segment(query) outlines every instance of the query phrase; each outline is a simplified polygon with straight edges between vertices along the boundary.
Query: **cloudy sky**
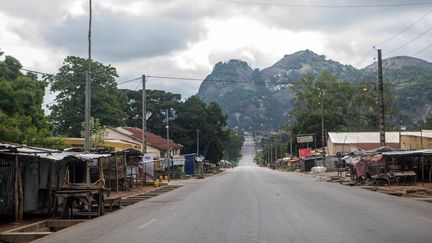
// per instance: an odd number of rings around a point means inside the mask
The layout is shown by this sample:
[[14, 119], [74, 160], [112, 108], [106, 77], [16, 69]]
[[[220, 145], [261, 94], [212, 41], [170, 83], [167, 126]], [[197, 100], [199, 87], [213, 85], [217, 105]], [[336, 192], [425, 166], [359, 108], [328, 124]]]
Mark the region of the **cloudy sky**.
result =
[[[98, 61], [115, 66], [120, 74], [119, 82], [147, 74], [147, 75], [204, 78], [216, 63], [234, 58], [246, 60], [253, 68], [264, 68], [270, 66], [285, 55], [301, 50], [308, 49], [334, 60], [357, 67], [363, 67], [372, 62], [376, 51], [370, 51], [373, 46], [382, 47], [384, 56], [411, 55], [431, 61], [432, 46], [432, 1], [422, 0], [302, 0], [244, 0], [232, 1], [210, 0], [93, 0], [93, 47], [92, 56]], [[55, 73], [67, 55], [87, 56], [88, 0], [0, 0], [0, 49], [8, 55], [12, 55], [19, 59], [25, 68], [46, 72]], [[150, 89], [160, 89], [181, 94], [184, 98], [197, 93], [200, 81], [170, 80], [150, 78], [148, 84]], [[119, 86], [123, 88], [137, 89], [136, 81]], [[53, 95], [47, 94], [46, 103], [53, 101]]]

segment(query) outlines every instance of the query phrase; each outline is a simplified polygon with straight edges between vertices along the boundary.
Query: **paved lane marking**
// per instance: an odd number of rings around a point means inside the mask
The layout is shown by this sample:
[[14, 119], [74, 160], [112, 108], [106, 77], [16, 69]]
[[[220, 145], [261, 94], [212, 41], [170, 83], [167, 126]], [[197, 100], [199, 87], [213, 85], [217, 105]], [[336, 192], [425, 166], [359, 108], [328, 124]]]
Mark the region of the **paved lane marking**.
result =
[[138, 229], [143, 229], [151, 224], [157, 220], [153, 218], [154, 219], [152, 219], [146, 223], [138, 227]]

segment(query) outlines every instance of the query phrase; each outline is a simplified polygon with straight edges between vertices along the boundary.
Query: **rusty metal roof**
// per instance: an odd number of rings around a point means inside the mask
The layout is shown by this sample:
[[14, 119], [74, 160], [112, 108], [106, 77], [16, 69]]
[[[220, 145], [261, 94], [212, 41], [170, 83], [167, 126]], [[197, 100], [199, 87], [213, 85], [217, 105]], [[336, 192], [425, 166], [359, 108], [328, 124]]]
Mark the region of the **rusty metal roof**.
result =
[[68, 157], [73, 157], [82, 160], [91, 160], [106, 157], [113, 156], [110, 154], [98, 154], [77, 152], [73, 152], [56, 150], [50, 149], [33, 147], [22, 145], [7, 143], [0, 142], [0, 153], [15, 155], [23, 156], [34, 157], [51, 160], [58, 161], [62, 160]]

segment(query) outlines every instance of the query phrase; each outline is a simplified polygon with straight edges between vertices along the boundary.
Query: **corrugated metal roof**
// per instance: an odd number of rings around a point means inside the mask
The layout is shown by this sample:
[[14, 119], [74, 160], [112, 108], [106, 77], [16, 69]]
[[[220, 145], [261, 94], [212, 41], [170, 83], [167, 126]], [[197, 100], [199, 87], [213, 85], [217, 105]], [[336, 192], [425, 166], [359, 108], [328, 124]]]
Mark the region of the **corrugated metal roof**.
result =
[[51, 153], [38, 153], [34, 154], [32, 153], [28, 153], [18, 152], [17, 155], [24, 156], [30, 156], [39, 158], [52, 160], [57, 161], [63, 160], [64, 159], [68, 157], [73, 157], [82, 160], [87, 160], [87, 161], [100, 158], [109, 157], [113, 155], [111, 154], [87, 154], [75, 152], [71, 152]]
[[61, 151], [59, 150], [44, 148], [34, 147], [23, 145], [8, 143], [0, 142], [0, 150], [5, 150], [5, 149], [9, 151], [12, 149], [15, 150], [25, 153], [35, 153], [46, 152], [50, 153], [59, 152]]
[[81, 160], [91, 160], [106, 157], [113, 156], [110, 154], [98, 154], [77, 152], [63, 151], [48, 149], [42, 148], [30, 147], [22, 145], [11, 144], [5, 143], [0, 143], [0, 152], [11, 153], [22, 156], [28, 156], [35, 157], [57, 161], [63, 160], [68, 157], [74, 157]]
[[[379, 132], [329, 132], [328, 135], [332, 143], [337, 144], [350, 144], [371, 143], [380, 143], [380, 136]], [[418, 136], [428, 137], [432, 138], [432, 130], [423, 130], [422, 132], [418, 131], [419, 132], [415, 132], [407, 131], [401, 132], [401, 135]], [[385, 132], [386, 139], [386, 143], [399, 143], [399, 132]]]
[[[380, 143], [380, 136], [379, 132], [329, 132], [328, 134], [330, 139], [332, 143], [337, 144], [347, 144], [368, 143]], [[399, 143], [399, 132], [386, 132], [386, 142], [391, 143]]]
[[402, 151], [394, 151], [381, 153], [384, 155], [390, 156], [395, 155], [408, 155], [423, 154], [432, 155], [432, 149], [426, 149], [422, 150], [418, 150]]

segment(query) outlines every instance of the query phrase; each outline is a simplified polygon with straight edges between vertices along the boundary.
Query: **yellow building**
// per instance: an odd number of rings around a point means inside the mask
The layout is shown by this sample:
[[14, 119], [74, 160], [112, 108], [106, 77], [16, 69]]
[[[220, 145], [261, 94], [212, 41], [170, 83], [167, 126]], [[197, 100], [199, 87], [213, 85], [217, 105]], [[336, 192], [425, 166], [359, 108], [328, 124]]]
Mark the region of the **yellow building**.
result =
[[[141, 148], [141, 144], [129, 142], [118, 139], [105, 139], [103, 144], [102, 146], [110, 148], [114, 150], [115, 151], [119, 151], [132, 148], [135, 149], [140, 150]], [[70, 145], [72, 147], [83, 147], [84, 142], [84, 138], [65, 138], [64, 140], [66, 144]]]

